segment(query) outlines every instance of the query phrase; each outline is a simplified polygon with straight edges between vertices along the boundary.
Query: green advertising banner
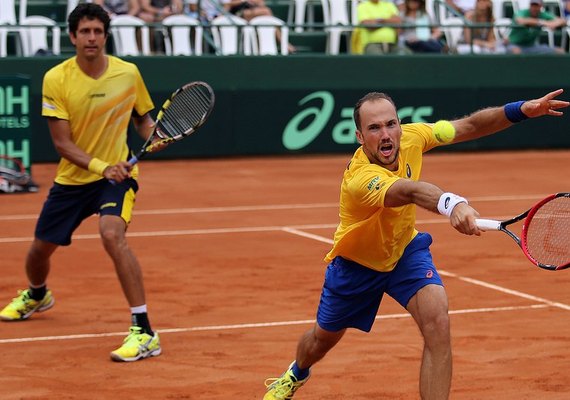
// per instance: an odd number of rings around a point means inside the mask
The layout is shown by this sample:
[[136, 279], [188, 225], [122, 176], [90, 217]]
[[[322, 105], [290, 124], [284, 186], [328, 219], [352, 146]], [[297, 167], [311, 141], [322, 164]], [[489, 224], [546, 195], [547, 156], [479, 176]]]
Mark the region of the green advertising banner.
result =
[[[250, 90], [230, 91], [221, 89], [217, 91], [216, 106], [209, 119], [199, 131], [184, 141], [152, 157], [165, 158], [203, 157], [242, 155], [345, 153], [353, 152], [357, 146], [353, 116], [354, 104], [368, 91], [364, 89], [335, 89], [329, 90], [317, 88], [305, 90]], [[405, 88], [389, 90], [389, 94], [397, 104], [399, 117], [403, 123], [422, 122], [435, 122], [440, 119], [456, 119], [482, 108], [505, 103], [515, 99], [539, 96], [547, 92], [549, 88], [529, 89], [492, 89], [484, 88], [473, 90], [462, 88], [441, 89], [436, 92], [430, 89]], [[463, 150], [565, 148], [570, 147], [570, 137], [565, 132], [565, 118], [543, 118], [514, 125], [501, 134], [436, 150], [438, 151]], [[135, 149], [143, 142], [133, 135]], [[165, 97], [166, 92], [154, 97]]]
[[[459, 118], [479, 109], [512, 101], [537, 98], [560, 87], [567, 90], [560, 98], [567, 100], [570, 78], [563, 74], [536, 73], [547, 68], [563, 71], [570, 69], [570, 57], [550, 56], [523, 57], [511, 56], [459, 56], [455, 57], [429, 56], [336, 57], [299, 55], [290, 57], [139, 57], [126, 59], [139, 67], [156, 106], [161, 105], [174, 89], [191, 80], [202, 80], [211, 84], [216, 94], [216, 106], [208, 121], [195, 135], [148, 158], [157, 159], [294, 154], [350, 153], [357, 147], [351, 111], [359, 98], [370, 91], [384, 91], [394, 99], [402, 122], [434, 122], [438, 120]], [[0, 84], [0, 152], [21, 158], [29, 168], [30, 163], [58, 161], [59, 157], [52, 143], [45, 119], [41, 115], [41, 86], [44, 73], [63, 60], [55, 57], [21, 59], [8, 57], [0, 60], [0, 71], [7, 76]], [[437, 151], [460, 151], [570, 148], [570, 136], [567, 131], [570, 112], [559, 118], [542, 118], [517, 124], [502, 133], [474, 141], [443, 147]], [[143, 142], [131, 129], [130, 144], [137, 150]], [[29, 87], [25, 79], [17, 74], [26, 74], [32, 81]]]
[[29, 174], [31, 171], [31, 134], [30, 101], [30, 78], [24, 75], [4, 76], [0, 76], [0, 155], [11, 157], [20, 160]]

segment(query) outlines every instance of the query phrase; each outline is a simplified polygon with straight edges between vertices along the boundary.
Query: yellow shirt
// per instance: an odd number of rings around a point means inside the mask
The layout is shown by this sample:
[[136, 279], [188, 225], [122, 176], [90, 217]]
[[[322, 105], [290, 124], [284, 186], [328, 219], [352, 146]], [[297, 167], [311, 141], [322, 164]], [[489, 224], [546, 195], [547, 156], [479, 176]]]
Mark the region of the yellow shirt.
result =
[[361, 147], [357, 149], [343, 176], [340, 198], [340, 223], [335, 233], [333, 248], [324, 258], [328, 263], [338, 255], [372, 269], [385, 272], [392, 270], [402, 255], [406, 247], [418, 233], [415, 227], [416, 210], [414, 204], [391, 208], [383, 207], [386, 193], [393, 183], [400, 179], [419, 180], [422, 164], [422, 154], [440, 144], [433, 138], [431, 125], [422, 123], [402, 124], [402, 135], [398, 163], [398, 170], [393, 172], [370, 162]]
[[[138, 69], [135, 65], [112, 56], [108, 56], [108, 66], [103, 75], [97, 79], [91, 78], [80, 69], [74, 56], [51, 69], [44, 75], [42, 94], [42, 116], [51, 117], [69, 121], [72, 141], [87, 154], [112, 164], [128, 159], [127, 131], [133, 111], [142, 116], [154, 108], [152, 101]], [[65, 158], [60, 159], [55, 180], [58, 184], [81, 185], [100, 180], [101, 176], [90, 172], [74, 164]], [[136, 165], [132, 172], [133, 177], [137, 177], [138, 170]]]
[[[365, 1], [359, 4], [357, 10], [358, 22], [374, 19], [388, 19], [399, 15], [399, 12], [394, 3], [387, 1], [381, 0], [376, 3], [369, 1]], [[386, 43], [395, 44], [397, 41], [397, 32], [395, 28], [391, 27], [381, 27], [376, 29], [358, 28], [362, 48], [365, 48], [368, 43]]]

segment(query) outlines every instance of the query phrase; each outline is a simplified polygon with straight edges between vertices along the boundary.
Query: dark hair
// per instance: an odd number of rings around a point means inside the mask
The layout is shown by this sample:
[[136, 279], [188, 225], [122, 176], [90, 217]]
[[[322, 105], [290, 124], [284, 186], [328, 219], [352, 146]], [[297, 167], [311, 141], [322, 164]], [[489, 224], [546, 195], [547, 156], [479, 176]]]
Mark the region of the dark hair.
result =
[[384, 99], [388, 101], [396, 108], [396, 106], [394, 102], [390, 96], [384, 93], [378, 92], [370, 92], [360, 99], [355, 105], [353, 115], [356, 126], [359, 131], [361, 129], [360, 122], [360, 114], [359, 114], [361, 106], [366, 102], [370, 101], [374, 101]]
[[69, 32], [76, 35], [79, 23], [82, 18], [86, 18], [90, 20], [98, 19], [100, 21], [104, 24], [104, 29], [105, 35], [108, 35], [110, 23], [110, 18], [106, 11], [100, 6], [96, 4], [92, 3], [80, 3], [70, 14], [68, 18], [68, 22]]
[[[426, 7], [425, 0], [414, 0], [417, 1], [419, 4], [418, 12], [419, 10], [421, 15], [426, 14]], [[410, 11], [409, 2], [412, 0], [406, 0], [404, 4], [405, 8], [404, 15], [408, 15]]]

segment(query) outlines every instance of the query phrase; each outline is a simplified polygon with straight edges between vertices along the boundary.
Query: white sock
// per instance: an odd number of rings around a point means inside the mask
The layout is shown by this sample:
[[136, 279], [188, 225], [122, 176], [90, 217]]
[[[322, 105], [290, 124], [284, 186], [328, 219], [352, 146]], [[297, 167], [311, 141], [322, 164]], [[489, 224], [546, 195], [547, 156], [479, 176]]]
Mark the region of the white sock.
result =
[[144, 304], [143, 305], [130, 308], [131, 312], [131, 314], [136, 314], [147, 313], [147, 306], [148, 305]]

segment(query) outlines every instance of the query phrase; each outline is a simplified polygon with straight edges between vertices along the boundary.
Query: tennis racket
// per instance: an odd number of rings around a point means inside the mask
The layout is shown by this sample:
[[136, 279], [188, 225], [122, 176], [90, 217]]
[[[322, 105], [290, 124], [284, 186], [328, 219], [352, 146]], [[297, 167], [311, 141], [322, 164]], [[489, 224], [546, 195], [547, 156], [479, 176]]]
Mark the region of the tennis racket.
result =
[[160, 149], [164, 148], [164, 145], [179, 141], [189, 136], [198, 130], [206, 121], [214, 107], [215, 97], [213, 89], [205, 82], [196, 81], [186, 84], [175, 91], [164, 103], [156, 118], [154, 131], [143, 145], [140, 151], [128, 161], [132, 165], [136, 164], [143, 157]]
[[[502, 231], [508, 235], [519, 245], [526, 256], [532, 263], [541, 268], [549, 270], [560, 270], [570, 267], [570, 193], [558, 193], [549, 196], [539, 202], [530, 209], [511, 219], [503, 221], [484, 219], [475, 219], [479, 229], [487, 231], [492, 230]], [[506, 227], [524, 219], [520, 238]]]

